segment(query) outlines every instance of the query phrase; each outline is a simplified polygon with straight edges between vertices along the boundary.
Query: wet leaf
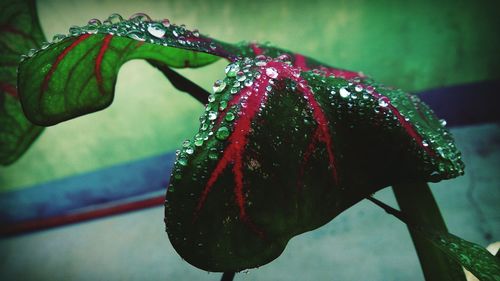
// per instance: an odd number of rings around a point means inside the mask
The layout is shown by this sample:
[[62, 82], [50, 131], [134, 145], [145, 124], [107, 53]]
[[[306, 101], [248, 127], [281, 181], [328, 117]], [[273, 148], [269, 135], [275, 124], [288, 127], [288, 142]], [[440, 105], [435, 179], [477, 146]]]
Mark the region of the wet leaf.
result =
[[73, 27], [71, 36], [56, 38], [56, 42], [27, 59], [20, 65], [19, 74], [19, 89], [22, 103], [27, 115], [33, 122], [43, 125], [51, 125], [84, 114], [105, 108], [112, 102], [117, 75], [120, 67], [127, 61], [133, 59], [146, 59], [172, 67], [199, 67], [216, 61], [218, 57], [207, 52], [218, 54], [210, 48], [212, 41], [201, 36], [195, 37], [193, 33], [182, 27], [173, 25], [165, 26], [160, 22], [154, 22], [137, 18], [133, 20], [122, 21], [114, 19], [115, 23], [101, 24], [95, 21], [84, 27]]
[[343, 71], [320, 66], [311, 70], [312, 64], [286, 56], [274, 59], [263, 56], [233, 62], [226, 69], [227, 77], [214, 83], [214, 94], [209, 97], [199, 131], [193, 139], [186, 141], [178, 155], [166, 197], [165, 211], [167, 232], [174, 247], [185, 260], [197, 267], [211, 271], [236, 271], [263, 265], [278, 257], [293, 236], [322, 226], [344, 210], [377, 190], [395, 183], [418, 181], [437, 181], [463, 174], [463, 163], [449, 133], [428, 107], [415, 97], [400, 90], [385, 86], [359, 73]]
[[469, 271], [475, 275], [480, 281], [500, 281], [500, 260], [488, 252], [485, 248], [449, 233], [432, 231], [428, 229], [420, 227], [411, 227], [421, 234], [443, 252], [451, 259], [459, 263]]
[[[145, 14], [136, 14], [134, 19], [124, 20], [119, 14], [113, 14], [105, 21], [91, 20], [88, 25], [80, 27], [76, 26], [70, 28], [68, 36], [61, 35], [55, 36], [54, 41], [43, 49], [37, 50], [20, 64], [18, 86], [23, 107], [28, 118], [36, 124], [48, 126], [82, 115], [103, 109], [112, 102], [117, 75], [120, 68], [126, 61], [133, 59], [145, 59], [171, 77], [169, 68], [200, 67], [222, 58], [232, 61], [242, 57], [253, 57], [264, 54], [275, 57], [286, 56], [304, 66], [319, 66], [318, 62], [300, 55], [266, 45], [251, 43], [228, 44], [205, 36], [196, 31], [191, 31], [180, 25], [171, 24], [168, 20], [151, 21]], [[352, 75], [352, 72], [329, 68], [332, 71], [342, 72], [346, 75]], [[175, 76], [172, 82], [176, 85]]]
[[42, 127], [35, 126], [28, 121], [22, 111], [18, 96], [16, 84], [17, 78], [17, 68], [20, 56], [28, 52], [32, 48], [40, 48], [40, 44], [44, 39], [42, 31], [41, 31], [36, 13], [34, 1], [3, 1], [0, 5], [0, 164], [5, 165], [10, 164], [19, 158], [39, 134], [42, 130]]
[[430, 110], [414, 96], [378, 83], [360, 73], [334, 68], [298, 54], [270, 46], [253, 43], [227, 44], [164, 21], [152, 21], [142, 14], [124, 22], [119, 15], [113, 15], [102, 24], [92, 20], [86, 27], [72, 27], [70, 36], [57, 38], [47, 49], [38, 51], [20, 65], [19, 86], [22, 103], [28, 117], [37, 124], [50, 125], [104, 108], [112, 102], [117, 72], [125, 61], [138, 58], [147, 60], [164, 72], [178, 89], [203, 96], [204, 92], [172, 71], [171, 67], [201, 67], [221, 57], [232, 62], [226, 69], [227, 77], [214, 83], [214, 94], [209, 96], [198, 135], [186, 142], [179, 153], [168, 191], [165, 210], [167, 232], [174, 247], [181, 256], [195, 266], [211, 271], [236, 271], [265, 264], [280, 255], [291, 237], [323, 225], [347, 208], [373, 192], [393, 183], [412, 181], [435, 181], [463, 174], [463, 164], [448, 132]]

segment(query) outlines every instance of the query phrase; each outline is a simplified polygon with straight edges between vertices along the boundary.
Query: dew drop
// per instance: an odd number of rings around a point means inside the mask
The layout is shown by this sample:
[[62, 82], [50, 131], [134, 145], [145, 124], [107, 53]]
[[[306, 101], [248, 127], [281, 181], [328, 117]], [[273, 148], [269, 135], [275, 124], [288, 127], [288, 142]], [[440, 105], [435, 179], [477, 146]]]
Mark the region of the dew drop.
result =
[[277, 68], [271, 67], [267, 68], [266, 69], [266, 75], [271, 78], [273, 79], [278, 77], [278, 73], [276, 69]]
[[351, 93], [345, 88], [340, 88], [339, 93], [342, 98], [346, 98], [350, 96]]
[[119, 23], [123, 21], [123, 17], [119, 14], [117, 13], [113, 13], [105, 20], [104, 24], [114, 24]]
[[188, 147], [187, 147], [185, 151], [187, 153], [185, 154], [192, 155], [194, 152], [194, 148], [190, 146]]
[[199, 147], [203, 145], [204, 140], [201, 138], [197, 138], [196, 140], [195, 138], [194, 145], [198, 147]]
[[28, 57], [32, 57], [36, 54], [37, 50], [35, 49], [30, 49], [29, 51], [28, 49], [27, 55]]
[[75, 36], [77, 36], [81, 34], [83, 29], [78, 26], [71, 26], [69, 29], [69, 31], [70, 35]]
[[230, 133], [228, 128], [223, 126], [219, 128], [216, 133], [216, 137], [220, 140], [224, 140], [228, 137]]
[[245, 86], [248, 87], [249, 87], [253, 85], [253, 80], [249, 79], [247, 79], [244, 83]]
[[129, 17], [129, 19], [132, 21], [145, 22], [147, 22], [152, 21], [150, 17], [146, 14], [144, 13], [136, 13]]
[[209, 151], [208, 158], [209, 156], [209, 159], [213, 160], [217, 160], [218, 158], [218, 156], [217, 149], [213, 148], [212, 147]]
[[208, 119], [212, 121], [216, 119], [217, 117], [217, 112], [213, 111], [210, 111], [208, 114]]
[[241, 82], [244, 81], [245, 81], [246, 77], [242, 71], [241, 71], [237, 73], [236, 79]]
[[140, 41], [145, 41], [145, 37], [143, 33], [137, 30], [131, 30], [125, 35], [132, 39]]
[[225, 109], [227, 106], [227, 101], [224, 100], [220, 102], [219, 106], [219, 110], [221, 110], [221, 111]]
[[439, 121], [442, 126], [446, 126], [447, 125], [447, 121], [444, 119], [440, 119]]
[[214, 93], [217, 93], [221, 92], [225, 89], [226, 85], [226, 83], [222, 80], [218, 80], [214, 83], [213, 88]]
[[48, 42], [44, 42], [41, 44], [41, 49], [44, 50], [42, 49], [47, 49], [51, 44]]
[[179, 157], [177, 161], [177, 163], [183, 166], [186, 166], [187, 164], [187, 158], [183, 157]]
[[225, 116], [225, 120], [229, 121], [233, 121], [235, 118], [235, 117], [234, 113], [230, 112], [228, 112]]
[[237, 72], [241, 69], [240, 68], [238, 64], [230, 64], [225, 68], [225, 72], [228, 78], [229, 77], [235, 77]]
[[171, 24], [169, 19], [163, 19], [162, 21], [161, 19], [161, 23], [164, 27], [168, 27], [166, 28], [170, 27]]
[[216, 48], [217, 47], [215, 43], [211, 42], [209, 45], [210, 49], [215, 50]]
[[378, 99], [378, 103], [380, 107], [387, 107], [389, 104], [387, 98], [383, 97]]
[[95, 18], [92, 18], [94, 19], [90, 19], [88, 22], [88, 25], [93, 26], [100, 26], [102, 24], [100, 20]]
[[287, 54], [283, 54], [279, 56], [278, 55], [277, 59], [283, 62], [290, 62], [291, 60], [290, 56]]
[[358, 85], [355, 86], [355, 90], [356, 92], [360, 92], [364, 89], [363, 88], [362, 86], [358, 84]]
[[161, 23], [152, 23], [148, 25], [147, 30], [151, 35], [157, 38], [161, 38], [165, 35], [166, 31]]
[[267, 61], [267, 57], [263, 55], [259, 55], [255, 57], [256, 62], [255, 63], [256, 66], [265, 66], [267, 64], [266, 59]]
[[53, 43], [57, 43], [65, 39], [66, 37], [65, 35], [61, 34], [57, 34], [53, 36], [52, 41]]
[[182, 145], [184, 147], [189, 147], [191, 144], [192, 143], [188, 140], [185, 140]]

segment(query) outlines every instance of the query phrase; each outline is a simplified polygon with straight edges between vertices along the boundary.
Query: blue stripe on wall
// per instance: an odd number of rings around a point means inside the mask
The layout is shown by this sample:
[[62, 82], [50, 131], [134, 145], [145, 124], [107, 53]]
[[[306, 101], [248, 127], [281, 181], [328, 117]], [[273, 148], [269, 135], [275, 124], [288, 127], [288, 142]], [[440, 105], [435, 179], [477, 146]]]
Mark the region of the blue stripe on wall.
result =
[[430, 106], [440, 118], [444, 118], [447, 122], [448, 126], [461, 126], [478, 124], [483, 123], [500, 123], [500, 111], [498, 107], [500, 103], [500, 80], [494, 81], [487, 81], [442, 88], [425, 91], [418, 94], [421, 99]]
[[47, 218], [65, 213], [91, 205], [104, 203], [139, 195], [153, 191], [164, 190], [168, 183], [175, 157], [173, 152], [162, 155], [122, 164], [107, 168], [41, 184], [0, 195], [0, 225], [22, 221]]

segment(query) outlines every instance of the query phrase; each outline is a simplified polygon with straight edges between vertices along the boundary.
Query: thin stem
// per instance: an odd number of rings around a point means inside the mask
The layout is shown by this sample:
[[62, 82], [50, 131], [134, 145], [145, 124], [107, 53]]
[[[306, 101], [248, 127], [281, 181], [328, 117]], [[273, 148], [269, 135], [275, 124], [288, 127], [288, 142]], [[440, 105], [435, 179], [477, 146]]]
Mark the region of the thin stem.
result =
[[235, 272], [224, 272], [222, 277], [221, 280], [222, 281], [231, 281], [233, 280], [235, 276]]
[[188, 79], [178, 73], [174, 71], [169, 67], [163, 63], [152, 60], [148, 60], [149, 63], [161, 71], [169, 80], [175, 88], [181, 91], [185, 92], [189, 94], [201, 103], [206, 105], [210, 93]]
[[426, 281], [466, 281], [465, 276], [460, 265], [450, 259], [417, 231], [411, 227], [412, 225], [419, 226], [429, 226], [438, 231], [448, 231], [438, 206], [427, 183], [421, 183], [401, 184], [393, 186], [394, 193], [401, 210], [400, 216], [409, 223], [408, 228], [418, 255]]

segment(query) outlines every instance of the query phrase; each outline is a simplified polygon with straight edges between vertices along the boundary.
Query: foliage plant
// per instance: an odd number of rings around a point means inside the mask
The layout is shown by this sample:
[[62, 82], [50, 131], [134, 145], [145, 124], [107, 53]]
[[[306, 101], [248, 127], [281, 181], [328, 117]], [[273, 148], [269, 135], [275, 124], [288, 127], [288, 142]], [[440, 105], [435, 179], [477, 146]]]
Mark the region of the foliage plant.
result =
[[[165, 224], [170, 241], [181, 257], [194, 266], [208, 271], [235, 272], [269, 263], [280, 255], [292, 237], [320, 227], [360, 200], [368, 199], [407, 224], [414, 240], [427, 280], [464, 280], [461, 264], [482, 280], [500, 280], [500, 262], [481, 247], [448, 233], [426, 182], [434, 182], [463, 175], [464, 165], [449, 132], [431, 110], [415, 96], [398, 89], [384, 85], [358, 72], [336, 68], [299, 54], [265, 44], [247, 43], [230, 44], [209, 37], [166, 20], [153, 20], [141, 12], [126, 20], [116, 13], [104, 21], [93, 19], [85, 26], [70, 28], [69, 35], [56, 35], [51, 42], [46, 42], [39, 26], [34, 3], [7, 1], [2, 6], [0, 124], [0, 162], [6, 165], [14, 162], [27, 149], [44, 127], [103, 109], [112, 103], [118, 71], [127, 60], [144, 59], [161, 71], [175, 87], [193, 96], [206, 106], [201, 114], [199, 130], [192, 139], [185, 141], [179, 151], [167, 191], [165, 205]], [[219, 59], [227, 59], [226, 76], [214, 82], [212, 95], [176, 72], [174, 68], [199, 68]], [[387, 186], [393, 187], [402, 211], [398, 211], [371, 197], [373, 193]]]

